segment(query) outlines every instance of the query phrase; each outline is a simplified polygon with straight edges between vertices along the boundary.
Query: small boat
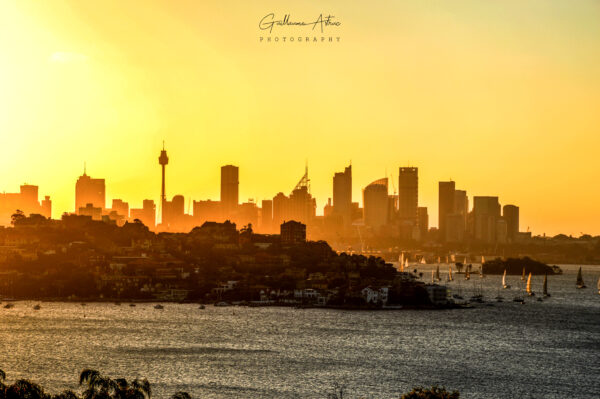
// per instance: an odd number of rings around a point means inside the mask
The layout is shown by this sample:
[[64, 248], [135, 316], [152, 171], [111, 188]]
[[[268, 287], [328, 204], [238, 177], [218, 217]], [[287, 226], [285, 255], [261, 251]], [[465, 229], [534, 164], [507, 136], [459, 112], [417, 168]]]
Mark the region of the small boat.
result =
[[40, 310], [41, 308], [42, 307], [38, 304], [36, 304], [33, 308], [33, 310]]
[[582, 276], [582, 268], [580, 267], [578, 271], [576, 285], [578, 289], [586, 288]]
[[426, 264], [425, 256], [423, 256], [420, 261], [421, 264]]
[[14, 307], [14, 304], [12, 303], [8, 303], [3, 307], [6, 309], [10, 309]]
[[436, 269], [436, 273], [435, 277], [437, 281], [438, 281], [442, 280], [440, 279], [439, 264]]
[[130, 307], [134, 307], [137, 305], [133, 303], [130, 303], [129, 305]]
[[597, 286], [598, 290], [598, 294], [600, 295], [600, 277], [598, 280]]
[[467, 267], [465, 273], [465, 280], [470, 280], [470, 267]]
[[161, 310], [164, 309], [164, 306], [160, 304], [158, 304], [154, 306], [154, 310], [155, 309]]
[[532, 273], [530, 272], [527, 280], [526, 291], [529, 296], [533, 296], [536, 294], [532, 291], [531, 286]]
[[205, 304], [204, 306], [203, 304], [199, 306], [199, 309], [205, 309]]
[[550, 297], [550, 295], [547, 290], [547, 274], [545, 274], [543, 285], [543, 297]]
[[513, 298], [513, 302], [518, 302], [523, 304], [525, 303], [524, 298], [518, 296]]
[[[449, 266], [449, 270], [448, 279], [449, 282], [453, 281], [452, 268], [453, 267]], [[599, 289], [600, 291], [600, 288]]]
[[542, 297], [538, 297], [537, 300], [539, 302], [543, 302], [543, 301]]
[[521, 279], [521, 281], [525, 281], [526, 279], [525, 275], [526, 273], [525, 268], [523, 268]]
[[214, 304], [214, 306], [221, 307], [230, 306], [229, 303], [222, 301], [220, 302], [218, 302]]
[[495, 297], [496, 301], [499, 302], [503, 302], [503, 298], [504, 299], [502, 296], [499, 296]]
[[505, 268], [503, 275], [502, 282], [502, 284], [504, 289], [509, 289], [510, 287], [511, 286], [506, 283], [506, 278], [507, 272]]

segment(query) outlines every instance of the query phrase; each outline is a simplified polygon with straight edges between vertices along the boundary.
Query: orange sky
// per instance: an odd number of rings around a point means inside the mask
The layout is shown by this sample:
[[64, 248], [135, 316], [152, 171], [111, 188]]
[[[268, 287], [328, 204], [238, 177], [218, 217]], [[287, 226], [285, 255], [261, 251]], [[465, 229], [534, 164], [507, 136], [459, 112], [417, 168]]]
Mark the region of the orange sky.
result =
[[[55, 217], [74, 208], [74, 184], [86, 160], [90, 176], [107, 178], [107, 199], [122, 198], [137, 208], [145, 197], [158, 200], [160, 187], [159, 151], [164, 138], [171, 161], [168, 168], [167, 195], [180, 193], [191, 199], [219, 198], [219, 167], [229, 162], [240, 166], [240, 199], [266, 199], [281, 191], [289, 193], [301, 176], [307, 159], [320, 213], [331, 192], [332, 175], [353, 160], [354, 198], [360, 201], [362, 187], [386, 174], [397, 177], [398, 167], [410, 164], [420, 168], [420, 204], [430, 208], [431, 225], [437, 225], [437, 181], [451, 178], [470, 195], [498, 195], [502, 204], [512, 203], [521, 206], [521, 230], [531, 229], [534, 233], [600, 234], [600, 162], [597, 155], [600, 143], [600, 3], [593, 1], [449, 1], [350, 2], [346, 1], [130, 1], [54, 0], [43, 2], [22, 0], [0, 4], [0, 189], [12, 193], [23, 182], [40, 185], [40, 194], [52, 195]], [[258, 21], [271, 11], [281, 18], [288, 12], [296, 20], [313, 20], [321, 13], [334, 15], [343, 25], [327, 30], [342, 40], [338, 43], [260, 43]], [[271, 35], [306, 34], [307, 27], [282, 27]]]

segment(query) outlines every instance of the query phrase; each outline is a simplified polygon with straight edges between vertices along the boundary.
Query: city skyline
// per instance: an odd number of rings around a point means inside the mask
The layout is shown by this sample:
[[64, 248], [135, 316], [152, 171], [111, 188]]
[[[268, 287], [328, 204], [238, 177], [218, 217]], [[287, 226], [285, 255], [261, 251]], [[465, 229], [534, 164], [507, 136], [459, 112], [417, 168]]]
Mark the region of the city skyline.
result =
[[[396, 218], [394, 222], [399, 230], [398, 238], [407, 239], [423, 236], [412, 229], [422, 230], [420, 210], [424, 210], [426, 219], [425, 228], [438, 227], [431, 223], [431, 215], [437, 214], [452, 219], [452, 232], [440, 231], [441, 242], [456, 243], [465, 241], [469, 226], [469, 214], [475, 215], [482, 210], [482, 205], [477, 211], [477, 202], [492, 200], [497, 204], [492, 212], [506, 224], [506, 234], [513, 242], [520, 230], [535, 233], [520, 217], [520, 206], [503, 201], [498, 202], [502, 195], [486, 196], [469, 195], [469, 190], [457, 190], [455, 181], [438, 181], [438, 201], [434, 208], [419, 202], [419, 167], [399, 166], [396, 183], [392, 175], [378, 179], [365, 186], [358, 184], [361, 195], [355, 198], [351, 193], [352, 185], [357, 186], [352, 177], [352, 164], [345, 167], [343, 172], [332, 172], [330, 197], [322, 208], [316, 207], [316, 198], [311, 195], [307, 163], [305, 173], [288, 199], [297, 201], [296, 207], [309, 205], [312, 209], [294, 211], [289, 205], [278, 205], [278, 201], [287, 200], [287, 192], [284, 188], [271, 197], [262, 199], [251, 198], [246, 201], [238, 197], [239, 175], [239, 166], [225, 165], [220, 167], [220, 198], [194, 198], [181, 193], [164, 190], [169, 174], [167, 153], [164, 143], [158, 161], [160, 168], [160, 194], [157, 201], [154, 196], [148, 195], [139, 205], [122, 196], [106, 198], [106, 179], [87, 175], [87, 163], [75, 184], [75, 207], [71, 210], [56, 210], [49, 195], [31, 208], [31, 193], [26, 196], [27, 208], [36, 210], [46, 202], [46, 209], [42, 214], [48, 215], [52, 208], [52, 217], [57, 218], [64, 213], [84, 214], [96, 218], [116, 212], [127, 220], [138, 218], [153, 229], [155, 225], [160, 229], [161, 223], [172, 213], [193, 216], [195, 221], [235, 220], [241, 215], [256, 226], [275, 228], [286, 220], [297, 220], [310, 223], [315, 216], [329, 218], [340, 218], [337, 229], [344, 232], [356, 217], [355, 212], [359, 211], [364, 225], [378, 229], [392, 220], [392, 211]], [[485, 234], [491, 235], [490, 242], [495, 242], [496, 219], [492, 227], [488, 227]], [[479, 222], [472, 221], [473, 236], [482, 236], [481, 227], [475, 227]], [[371, 197], [370, 215], [364, 213], [366, 196]], [[512, 220], [504, 220], [502, 209], [510, 211]], [[190, 219], [185, 225], [183, 221], [174, 231], [186, 231], [180, 227], [195, 223]], [[270, 215], [266, 220], [261, 211], [265, 203]], [[276, 212], [284, 206], [287, 210], [285, 216], [278, 216]], [[28, 187], [34, 187], [37, 195], [38, 186], [21, 185], [21, 192]], [[382, 190], [376, 189], [375, 195], [367, 194], [380, 185]], [[335, 206], [336, 191], [341, 201]], [[377, 212], [377, 222], [373, 222], [373, 211]], [[16, 199], [18, 194], [3, 194]], [[376, 194], [380, 192], [383, 197], [378, 199]], [[255, 210], [247, 209], [250, 203]], [[347, 214], [342, 206], [348, 207]], [[164, 224], [162, 229], [170, 230]]]
[[[533, 3], [463, 1], [456, 5], [413, 2], [360, 6], [339, 1], [329, 2], [327, 11], [316, 5], [232, 2], [226, 6], [216, 2], [169, 4], [145, 1], [142, 14], [139, 3], [118, 4], [119, 14], [109, 2], [53, 2], [53, 6], [28, 1], [2, 4], [0, 83], [0, 168], [4, 171], [0, 191], [15, 192], [24, 181], [39, 185], [41, 192], [51, 193], [55, 210], [72, 209], [72, 180], [87, 160], [89, 174], [107, 179], [107, 198], [123, 197], [136, 206], [157, 189], [153, 174], [148, 171], [164, 138], [172, 154], [170, 189], [192, 198], [219, 198], [219, 167], [230, 163], [240, 166], [239, 198], [267, 198], [295, 181], [306, 159], [310, 160], [313, 194], [317, 197], [319, 214], [330, 195], [331, 171], [341, 171], [352, 159], [355, 200], [365, 185], [402, 165], [418, 165], [420, 176], [419, 202], [433, 210], [437, 201], [437, 181], [453, 179], [472, 195], [500, 195], [503, 202], [520, 204], [522, 222], [536, 233], [599, 234], [600, 209], [595, 204], [600, 196], [600, 186], [595, 185], [600, 118], [594, 106], [600, 102], [598, 6], [586, 0], [579, 7], [565, 8], [561, 2]], [[332, 46], [266, 46], [258, 42], [258, 20], [268, 12], [286, 6], [300, 19], [326, 11], [336, 15], [342, 40]], [[431, 225], [438, 225], [437, 212], [430, 212]], [[217, 23], [225, 11], [228, 24]], [[314, 60], [307, 67], [297, 59]], [[137, 24], [128, 25], [133, 15]]]

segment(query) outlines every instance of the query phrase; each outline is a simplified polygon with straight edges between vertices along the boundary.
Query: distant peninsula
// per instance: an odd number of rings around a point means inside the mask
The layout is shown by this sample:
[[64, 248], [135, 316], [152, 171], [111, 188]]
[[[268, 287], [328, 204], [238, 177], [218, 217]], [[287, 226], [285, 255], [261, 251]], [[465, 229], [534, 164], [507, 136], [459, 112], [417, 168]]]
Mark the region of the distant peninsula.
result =
[[531, 273], [535, 275], [549, 274], [548, 275], [562, 274], [562, 270], [557, 266], [550, 266], [544, 263], [532, 259], [528, 257], [523, 257], [521, 258], [508, 258], [504, 260], [500, 258], [485, 262], [482, 266], [482, 272], [485, 274], [503, 274], [505, 270], [508, 275], [518, 275]]

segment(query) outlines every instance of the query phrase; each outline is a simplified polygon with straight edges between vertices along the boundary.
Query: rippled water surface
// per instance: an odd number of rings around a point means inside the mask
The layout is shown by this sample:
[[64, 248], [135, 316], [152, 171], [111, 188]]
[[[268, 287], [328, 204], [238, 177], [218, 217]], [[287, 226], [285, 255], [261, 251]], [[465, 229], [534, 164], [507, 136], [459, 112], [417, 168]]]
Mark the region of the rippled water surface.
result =
[[[466, 297], [481, 289], [493, 306], [482, 304], [467, 310], [420, 311], [414, 310], [382, 311], [345, 311], [321, 309], [218, 307], [208, 306], [203, 310], [192, 304], [164, 304], [164, 310], [155, 310], [152, 303], [134, 306], [110, 304], [41, 303], [41, 310], [32, 310], [36, 302], [16, 302], [13, 309], [0, 308], [0, 367], [6, 371], [8, 379], [30, 378], [53, 390], [75, 387], [79, 372], [84, 368], [94, 368], [114, 377], [147, 377], [153, 385], [155, 397], [165, 398], [179, 389], [187, 391], [197, 398], [325, 398], [335, 385], [343, 385], [349, 398], [395, 398], [415, 385], [440, 385], [459, 390], [463, 398], [600, 398], [600, 297], [596, 288], [600, 266], [584, 266], [584, 277], [589, 289], [575, 290], [576, 267], [566, 266], [564, 275], [549, 277], [550, 298], [541, 303], [530, 299], [526, 305], [511, 302], [521, 285], [518, 277], [510, 276], [511, 290], [499, 290], [500, 276], [454, 281], [449, 287]], [[541, 291], [542, 277], [534, 277], [534, 290]], [[492, 300], [500, 293], [506, 299], [502, 304]], [[431, 266], [420, 268], [430, 276]]]

